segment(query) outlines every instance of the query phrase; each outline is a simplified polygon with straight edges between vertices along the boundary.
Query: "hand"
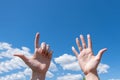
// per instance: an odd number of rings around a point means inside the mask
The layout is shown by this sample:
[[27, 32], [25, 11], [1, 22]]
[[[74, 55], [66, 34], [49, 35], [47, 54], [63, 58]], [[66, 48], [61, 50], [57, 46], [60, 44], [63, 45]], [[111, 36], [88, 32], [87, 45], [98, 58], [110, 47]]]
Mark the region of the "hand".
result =
[[41, 45], [40, 47], [39, 44], [39, 33], [36, 33], [35, 44], [35, 50], [34, 55], [30, 58], [29, 58], [22, 54], [14, 54], [14, 56], [18, 56], [19, 57], [31, 68], [33, 73], [35, 73], [36, 76], [37, 74], [36, 73], [44, 74], [45, 75], [50, 65], [51, 58], [52, 56], [52, 52], [49, 48], [49, 44], [48, 46], [44, 41]]
[[97, 70], [96, 70], [98, 65], [100, 62], [102, 55], [107, 49], [105, 48], [100, 50], [96, 56], [94, 56], [92, 49], [92, 43], [89, 33], [87, 36], [88, 42], [88, 46], [86, 45], [83, 35], [80, 35], [80, 39], [81, 39], [82, 46], [81, 47], [80, 42], [78, 38], [76, 38], [76, 43], [80, 52], [81, 53], [77, 52], [77, 50], [73, 47], [72, 46], [72, 50], [74, 54], [75, 54], [77, 58], [82, 71], [83, 71], [85, 75], [89, 75], [87, 74], [92, 73], [96, 75], [97, 77]]

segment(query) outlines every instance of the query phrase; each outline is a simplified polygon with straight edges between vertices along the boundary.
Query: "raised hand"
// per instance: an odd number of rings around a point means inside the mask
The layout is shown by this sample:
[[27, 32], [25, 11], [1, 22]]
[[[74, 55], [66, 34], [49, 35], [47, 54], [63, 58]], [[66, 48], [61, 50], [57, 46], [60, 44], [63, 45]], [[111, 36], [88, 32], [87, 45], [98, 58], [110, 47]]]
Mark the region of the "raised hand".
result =
[[89, 34], [87, 35], [88, 45], [86, 45], [83, 35], [80, 35], [80, 39], [82, 44], [81, 46], [80, 43], [79, 38], [76, 38], [76, 43], [79, 50], [79, 52], [77, 52], [77, 51], [73, 46], [72, 49], [73, 53], [75, 54], [77, 58], [82, 71], [83, 71], [86, 77], [86, 80], [98, 80], [97, 69], [97, 67], [100, 62], [102, 55], [107, 49], [105, 48], [100, 50], [96, 56], [93, 54], [92, 47], [92, 42]]
[[32, 79], [30, 80], [44, 80], [45, 78], [46, 73], [50, 65], [50, 63], [52, 56], [52, 51], [50, 49], [49, 45], [44, 42], [40, 44], [42, 45], [39, 46], [39, 33], [36, 33], [35, 41], [34, 45], [35, 43], [35, 51], [32, 57], [30, 58], [29, 58], [22, 54], [14, 54], [14, 56], [18, 56], [19, 57], [31, 68], [33, 73], [32, 74]]

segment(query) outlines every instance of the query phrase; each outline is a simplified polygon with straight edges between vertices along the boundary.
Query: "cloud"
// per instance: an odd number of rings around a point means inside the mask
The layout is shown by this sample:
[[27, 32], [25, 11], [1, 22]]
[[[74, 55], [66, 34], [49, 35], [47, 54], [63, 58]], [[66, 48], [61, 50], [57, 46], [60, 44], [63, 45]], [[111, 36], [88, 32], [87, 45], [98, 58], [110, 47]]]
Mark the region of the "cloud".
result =
[[55, 62], [57, 63], [68, 64], [72, 62], [76, 61], [76, 57], [68, 54], [63, 54], [63, 55], [57, 58], [55, 58]]
[[50, 78], [54, 77], [54, 74], [49, 71], [47, 71], [46, 77]]
[[83, 78], [81, 74], [72, 74], [68, 73], [68, 74], [63, 76], [57, 77], [57, 80], [82, 80], [82, 78]]
[[[0, 77], [0, 80], [26, 80], [27, 75], [28, 76], [31, 76], [32, 72], [33, 71], [29, 68], [27, 68], [23, 71], [19, 71], [19, 72], [8, 75], [4, 76], [5, 77]], [[51, 78], [55, 75], [49, 71], [48, 71], [46, 75], [46, 77]]]
[[0, 59], [6, 58], [10, 58], [10, 59], [14, 57], [13, 54], [17, 53], [21, 53], [27, 56], [31, 56], [31, 54], [30, 51], [29, 53], [30, 49], [26, 47], [22, 47], [22, 49], [16, 48], [12, 48], [12, 45], [7, 43], [1, 43], [0, 41]]
[[11, 44], [9, 44], [5, 42], [0, 42], [0, 50], [10, 49], [9, 50], [11, 49]]
[[62, 66], [64, 70], [69, 70], [76, 71], [80, 70], [79, 64], [78, 63], [76, 57], [68, 54], [63, 54], [63, 55], [59, 57], [54, 59], [56, 63], [60, 64], [60, 66]]
[[16, 69], [26, 68], [27, 67], [23, 61], [19, 58], [18, 57], [14, 57], [13, 54], [17, 53], [21, 53], [28, 56], [31, 56], [31, 53], [29, 52], [29, 48], [25, 47], [22, 47], [22, 49], [14, 48], [12, 48], [12, 45], [7, 43], [1, 43], [0, 41], [0, 55], [1, 59], [2, 59], [6, 60], [0, 63], [0, 74], [4, 72], [8, 72], [13, 70]]
[[3, 77], [0, 77], [0, 80], [26, 80], [26, 76], [25, 75], [23, 70], [23, 72], [19, 71], [19, 72], [13, 74], [7, 75]]
[[57, 67], [53, 62], [52, 60], [49, 68], [50, 71], [54, 71], [53, 72], [58, 70]]
[[120, 80], [120, 79], [116, 79], [112, 78], [113, 79], [107, 79], [110, 80]]
[[100, 63], [97, 69], [99, 74], [104, 73], [108, 73], [108, 69], [111, 67], [109, 65]]
[[20, 59], [16, 57], [17, 58], [14, 58], [10, 60], [4, 61], [6, 62], [1, 62], [0, 64], [1, 68], [0, 69], [0, 73], [7, 72], [11, 71], [15, 69], [21, 69], [21, 67], [26, 67], [25, 63]]

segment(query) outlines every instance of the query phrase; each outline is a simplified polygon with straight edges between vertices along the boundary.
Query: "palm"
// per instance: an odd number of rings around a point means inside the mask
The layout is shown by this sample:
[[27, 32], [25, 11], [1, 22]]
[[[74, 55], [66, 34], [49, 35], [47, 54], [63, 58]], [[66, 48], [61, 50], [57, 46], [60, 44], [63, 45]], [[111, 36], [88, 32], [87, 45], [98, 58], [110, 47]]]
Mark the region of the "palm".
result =
[[31, 71], [40, 72], [44, 72], [42, 73], [47, 72], [48, 69], [50, 64], [52, 52], [49, 50], [49, 46], [47, 45], [45, 44], [47, 43], [42, 43], [40, 47], [39, 46], [39, 35], [37, 32], [35, 40], [35, 51], [34, 55], [30, 58], [28, 58], [25, 56], [21, 54], [15, 54], [15, 56], [17, 56], [21, 58], [22, 60], [23, 58], [23, 61], [33, 70]]
[[[78, 60], [79, 60], [79, 63], [82, 70], [85, 72], [89, 72], [92, 71], [93, 69], [96, 69], [99, 63], [99, 60], [97, 60], [97, 58], [93, 55], [93, 52], [90, 49], [84, 49], [83, 51], [81, 51], [81, 53], [80, 53], [81, 55], [78, 55]], [[83, 54], [83, 55], [82, 55]]]
[[86, 46], [86, 44], [84, 40], [83, 36], [80, 36], [80, 37], [82, 44], [82, 48], [79, 41], [77, 37], [76, 39], [76, 43], [80, 52], [80, 55], [79, 52], [78, 53], [74, 47], [72, 47], [73, 52], [76, 54], [76, 55], [80, 66], [83, 72], [86, 74], [89, 72], [91, 72], [95, 70], [96, 70], [97, 67], [100, 61], [102, 54], [106, 49], [106, 48], [103, 49], [99, 51], [98, 55], [96, 56], [94, 56], [92, 49], [92, 43], [90, 37], [90, 35], [87, 36], [88, 40], [88, 46]]
[[29, 59], [28, 58], [28, 62], [27, 60], [26, 63], [33, 71], [46, 72], [47, 71], [50, 64], [50, 60], [42, 56], [39, 56], [39, 58], [35, 57], [33, 57]]

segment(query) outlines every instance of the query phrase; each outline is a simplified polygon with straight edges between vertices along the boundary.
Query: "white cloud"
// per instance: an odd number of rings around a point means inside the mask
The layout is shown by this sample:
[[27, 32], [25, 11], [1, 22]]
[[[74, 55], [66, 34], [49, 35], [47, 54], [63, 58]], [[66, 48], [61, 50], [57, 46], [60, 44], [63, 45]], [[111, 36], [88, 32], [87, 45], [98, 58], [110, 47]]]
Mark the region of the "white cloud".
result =
[[65, 70], [69, 70], [76, 71], [80, 70], [79, 64], [78, 63], [76, 57], [68, 54], [63, 54], [63, 55], [59, 57], [54, 59], [56, 63], [60, 64], [63, 68]]
[[[7, 48], [7, 46], [6, 46], [5, 47], [3, 46], [3, 49], [2, 46], [0, 46], [1, 48], [0, 50], [1, 50], [0, 53], [1, 60], [2, 58], [13, 58], [14, 57], [13, 54], [15, 54], [15, 53], [20, 53], [26, 55], [26, 56], [31, 56], [31, 53], [29, 52], [29, 48], [26, 47], [22, 47], [22, 49], [18, 49], [18, 48], [12, 48], [11, 46], [10, 48]], [[10, 44], [9, 45], [6, 43], [7, 45], [10, 46]], [[2, 43], [0, 43], [2, 45]], [[4, 43], [3, 43], [4, 44]], [[2, 49], [2, 50], [1, 50]]]
[[32, 70], [29, 68], [27, 68], [23, 71], [24, 75], [29, 76], [31, 76]]
[[0, 73], [7, 72], [11, 71], [15, 69], [21, 69], [23, 66], [23, 68], [27, 67], [25, 64], [20, 58], [15, 57], [10, 60], [4, 61], [6, 62], [1, 62], [0, 65], [1, 66]]
[[71, 55], [65, 54], [63, 54], [63, 55], [57, 58], [55, 58], [55, 62], [57, 63], [64, 64], [68, 64], [73, 62], [76, 61], [76, 57]]
[[110, 68], [109, 65], [100, 63], [97, 69], [99, 74], [104, 73], [108, 73], [108, 69]]
[[66, 70], [79, 71], [80, 69], [79, 65], [77, 61], [73, 62], [71, 64], [67, 64], [63, 65], [63, 69]]
[[[27, 75], [28, 76], [31, 76], [32, 72], [33, 71], [29, 68], [26, 68], [24, 71], [20, 71], [16, 73], [11, 74], [3, 77], [0, 77], [0, 80], [26, 80]], [[55, 75], [49, 71], [48, 71], [46, 75], [46, 77], [51, 78]]]
[[46, 77], [50, 78], [54, 77], [54, 74], [49, 71], [47, 71]]
[[120, 79], [116, 79], [112, 78], [113, 79], [107, 79], [110, 80], [120, 80]]
[[0, 47], [1, 51], [0, 55], [1, 59], [9, 59], [5, 61], [0, 63], [1, 69], [0, 68], [0, 73], [7, 72], [11, 71], [11, 70], [23, 68], [27, 67], [23, 61], [19, 58], [18, 57], [14, 57], [13, 54], [17, 53], [21, 53], [25, 55], [30, 56], [31, 55], [28, 51], [30, 50], [26, 47], [22, 47], [22, 49], [15, 48], [15, 49], [11, 47], [11, 44], [5, 43], [0, 43]]
[[16, 73], [2, 77], [0, 77], [0, 80], [26, 80], [26, 78], [24, 74], [22, 73], [24, 72], [20, 72]]
[[68, 74], [63, 76], [57, 77], [57, 80], [82, 80], [82, 78], [83, 78], [81, 74], [72, 74], [68, 73]]
[[49, 68], [50, 71], [57, 71], [58, 70], [57, 67], [53, 62], [52, 60]]
[[11, 49], [11, 44], [9, 44], [5, 42], [0, 42], [0, 50]]

